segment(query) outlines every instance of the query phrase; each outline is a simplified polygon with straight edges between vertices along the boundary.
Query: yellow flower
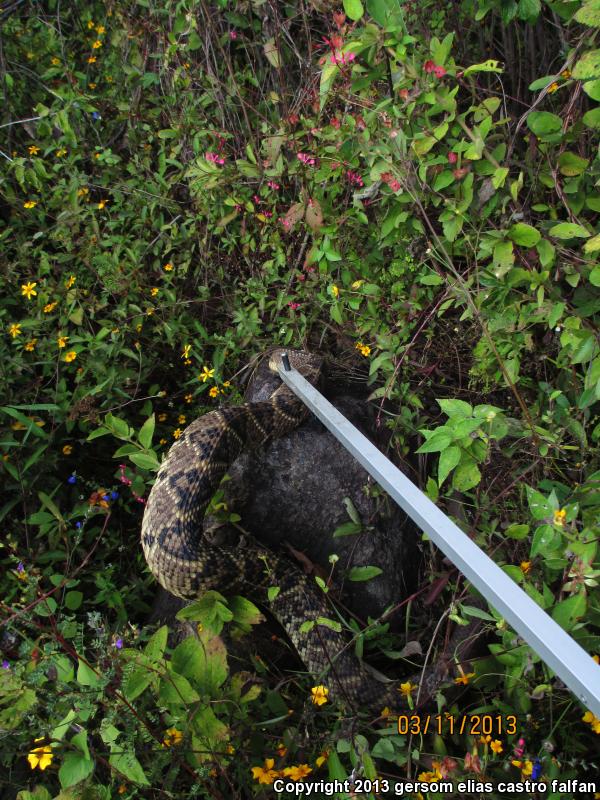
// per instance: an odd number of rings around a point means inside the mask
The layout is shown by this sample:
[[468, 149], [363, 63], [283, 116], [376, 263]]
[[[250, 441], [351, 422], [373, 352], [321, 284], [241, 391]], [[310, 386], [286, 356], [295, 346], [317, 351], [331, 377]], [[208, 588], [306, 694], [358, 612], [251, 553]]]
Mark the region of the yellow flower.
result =
[[37, 284], [37, 282], [29, 282], [21, 285], [22, 292], [22, 296], [25, 296], [28, 300], [32, 297], [37, 295], [37, 291], [35, 291], [35, 287]]
[[94, 90], [97, 86], [98, 85], [94, 82], [90, 82], [88, 85], [90, 89]]
[[113, 81], [113, 80], [112, 76], [108, 76], [107, 75], [106, 80], [108, 83], [112, 83]]
[[90, 30], [94, 28], [95, 27], [95, 23], [91, 20], [89, 20], [87, 24], [88, 29]]
[[231, 385], [230, 381], [224, 381], [223, 386], [224, 387], [229, 388]]
[[180, 435], [181, 437], [183, 431], [179, 427], [173, 431], [173, 437], [176, 439], [180, 438]]
[[181, 742], [183, 738], [183, 733], [174, 727], [167, 729], [165, 736], [163, 740], [165, 747], [169, 747], [178, 746]]
[[274, 759], [265, 759], [264, 763], [264, 767], [251, 767], [253, 778], [261, 784], [271, 785], [280, 774], [279, 772], [273, 769], [274, 765]]
[[459, 666], [460, 675], [454, 679], [455, 684], [460, 685], [458, 684], [467, 685], [470, 681], [470, 679], [474, 677], [475, 673], [473, 672], [465, 674], [461, 667]]
[[61, 349], [65, 347], [67, 342], [68, 341], [70, 337], [68, 336], [59, 336], [57, 340], [58, 346]]
[[203, 371], [198, 377], [199, 380], [202, 380], [202, 382], [206, 382], [209, 378], [213, 377], [214, 373], [214, 368], [210, 370], [207, 366], [203, 366]]
[[193, 395], [190, 393], [189, 393], [184, 396], [184, 400], [186, 404], [191, 404], [193, 401]]
[[34, 208], [37, 204], [37, 201], [29, 200], [23, 203], [23, 207], [26, 209], [30, 209]]
[[333, 297], [336, 298], [339, 296], [339, 288], [335, 285], [331, 285], [330, 287], [330, 291]]
[[60, 59], [56, 57], [53, 57], [51, 60], [51, 64], [55, 66], [59, 65], [60, 63]]
[[73, 447], [71, 446], [73, 445], [64, 445], [62, 449], [62, 453], [66, 456], [68, 456], [72, 454]]
[[97, 208], [100, 210], [104, 209], [108, 201], [109, 200], [103, 199], [97, 204]]
[[180, 414], [178, 418], [178, 424], [185, 424], [186, 422], [186, 417], [184, 414]]
[[276, 748], [276, 751], [278, 755], [282, 758], [287, 754], [287, 748], [283, 743], [279, 743]]
[[363, 345], [360, 351], [363, 356], [367, 357], [369, 356], [371, 352], [371, 348], [367, 345]]
[[553, 521], [555, 525], [562, 527], [564, 524], [566, 516], [566, 509], [554, 510]]
[[96, 50], [102, 47], [103, 45], [102, 41], [98, 40], [96, 40], [92, 45], [92, 49]]
[[97, 60], [98, 59], [94, 56], [89, 56], [86, 62], [91, 64], [96, 62]]
[[561, 77], [566, 80], [570, 78], [571, 76], [571, 71], [567, 69], [566, 69], [561, 72]]
[[557, 91], [560, 85], [556, 82], [552, 82], [548, 87], [548, 93], [553, 93]]
[[159, 291], [158, 287], [152, 287], [150, 291], [151, 296], [153, 296], [153, 297], [157, 295]]
[[9, 326], [8, 332], [13, 339], [22, 334], [20, 323], [14, 323]]
[[163, 422], [166, 421], [167, 417], [167, 413], [163, 412], [161, 412], [158, 416], [158, 420], [159, 422]]
[[96, 31], [98, 35], [102, 35], [104, 34], [106, 29], [105, 28], [103, 25], [99, 25], [96, 27]]
[[325, 750], [317, 757], [315, 762], [317, 767], [318, 768], [319, 768], [328, 760], [329, 752], [330, 751]]
[[183, 348], [182, 354], [181, 357], [185, 359], [188, 359], [190, 354], [191, 348], [191, 344], [185, 344]]
[[503, 752], [503, 748], [502, 744], [499, 740], [495, 740], [490, 743], [490, 748], [494, 754], [499, 754]]
[[409, 681], [408, 682], [402, 683], [399, 690], [401, 694], [405, 697], [409, 697], [416, 686]]
[[37, 338], [33, 338], [26, 343], [24, 347], [25, 350], [31, 352], [33, 351], [35, 347], [37, 342]]
[[528, 574], [530, 572], [531, 568], [531, 562], [529, 561], [522, 561], [520, 564], [520, 568], [524, 574]]
[[479, 741], [484, 744], [486, 744], [490, 743], [491, 739], [491, 736], [489, 735], [482, 735], [481, 737], [480, 735]]
[[119, 794], [124, 794], [127, 790], [127, 788], [125, 784], [120, 784], [117, 791], [118, 791]]
[[600, 657], [599, 655], [595, 655], [591, 658], [598, 664], [600, 664]]
[[172, 271], [174, 268], [172, 263], [168, 262], [168, 263], [164, 265], [163, 269], [168, 272]]
[[38, 152], [40, 152], [40, 148], [36, 145], [32, 145], [28, 147], [28, 151], [30, 155], [37, 155]]
[[294, 781], [300, 780], [308, 775], [312, 772], [312, 768], [307, 764], [303, 764], [298, 766], [286, 767], [283, 771], [283, 775], [290, 778]]
[[213, 398], [215, 398], [219, 393], [219, 389], [215, 386], [213, 386], [209, 391], [209, 396]]
[[311, 699], [314, 704], [320, 706], [328, 702], [329, 689], [323, 685], [319, 685], [311, 688]]
[[[38, 768], [43, 771], [51, 764], [53, 757], [51, 746], [47, 745], [38, 747], [29, 752], [27, 759], [32, 770]], [[43, 741], [43, 737], [41, 738], [36, 738], [35, 742]]]
[[66, 288], [69, 289], [74, 285], [76, 281], [76, 277], [72, 275], [70, 275], [70, 276], [65, 283]]
[[65, 354], [64, 361], [68, 363], [72, 362], [76, 359], [77, 355], [76, 351], [72, 350]]
[[159, 443], [161, 446], [167, 444], [167, 440], [163, 438], [162, 437], [159, 441]]
[[57, 305], [57, 301], [52, 301], [54, 302], [49, 303], [44, 306], [43, 311], [45, 313], [51, 313]]
[[89, 189], [87, 187], [83, 187], [77, 191], [77, 196], [80, 197], [84, 196], [89, 193]]
[[149, 316], [150, 316], [154, 315], [155, 311], [156, 310], [152, 307], [149, 307], [146, 311], [146, 315]]
[[56, 151], [56, 157], [60, 158], [61, 157], [65, 155], [66, 155], [67, 151], [65, 148], [60, 148], [60, 149]]
[[359, 289], [365, 281], [361, 279], [361, 280], [354, 281], [351, 285], [351, 289], [355, 290]]
[[533, 770], [533, 764], [530, 760], [526, 760], [522, 766], [521, 768], [522, 776], [526, 777], [531, 775]]

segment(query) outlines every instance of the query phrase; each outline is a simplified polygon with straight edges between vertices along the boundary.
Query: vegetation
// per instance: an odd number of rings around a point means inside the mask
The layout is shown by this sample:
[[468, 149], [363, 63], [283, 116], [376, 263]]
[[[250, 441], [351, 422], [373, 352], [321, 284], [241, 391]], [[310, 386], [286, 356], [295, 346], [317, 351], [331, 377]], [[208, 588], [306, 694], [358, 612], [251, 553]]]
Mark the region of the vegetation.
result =
[[[466, 687], [459, 700], [439, 694], [439, 713], [516, 715], [515, 730], [400, 732], [390, 710], [350, 721], [300, 674], [292, 680], [258, 658], [233, 674], [221, 633], [246, 636], [261, 617], [250, 601], [210, 593], [183, 613], [201, 631], [170, 649], [166, 629], [144, 625], [156, 586], [144, 567], [138, 541], [143, 505], [160, 460], [188, 422], [220, 403], [240, 402], [237, 369], [271, 345], [309, 346], [362, 376], [397, 456], [421, 452], [422, 487], [444, 508], [463, 506], [462, 525], [500, 566], [592, 655], [600, 652], [599, 535], [600, 492], [599, 193], [600, 7], [597, 0], [465, 0], [455, 3], [378, 0], [241, 2], [194, 0], [8, 1], [1, 11], [0, 217], [3, 293], [0, 306], [2, 528], [1, 551], [0, 787], [19, 799], [194, 796], [210, 798], [268, 796], [275, 776], [346, 778], [351, 772], [369, 779], [541, 779], [585, 777], [599, 743], [600, 726], [493, 610], [479, 613], [454, 575], [434, 607], [431, 634], [447, 607], [457, 623], [478, 612], [489, 627], [488, 652], [455, 680]], [[361, 653], [395, 649], [384, 624], [359, 632], [347, 621]], [[439, 554], [424, 546], [423, 582], [438, 586], [446, 571]]]

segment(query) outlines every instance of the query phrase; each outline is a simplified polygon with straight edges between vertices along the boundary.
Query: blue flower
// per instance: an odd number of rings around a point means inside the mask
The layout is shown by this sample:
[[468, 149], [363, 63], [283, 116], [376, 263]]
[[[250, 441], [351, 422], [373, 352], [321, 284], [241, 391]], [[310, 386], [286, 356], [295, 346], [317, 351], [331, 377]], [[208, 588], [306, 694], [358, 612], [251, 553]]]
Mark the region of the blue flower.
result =
[[24, 572], [24, 566], [22, 562], [19, 562], [17, 567], [17, 571], [20, 573]]
[[73, 474], [71, 474], [67, 480], [68, 483], [72, 485], [76, 484], [77, 480], [77, 477], [74, 472]]
[[3, 660], [2, 663], [2, 668], [6, 670], [9, 670], [10, 668], [10, 664], [7, 660]]
[[114, 646], [118, 649], [121, 649], [123, 646], [123, 642], [122, 638], [119, 637], [115, 642]]
[[110, 495], [110, 498], [113, 500], [117, 500], [119, 497], [119, 493], [116, 491], [112, 491]]
[[91, 116], [94, 121], [100, 120], [101, 118], [101, 116], [99, 112], [95, 111], [91, 113]]
[[77, 521], [79, 522], [76, 522], [76, 528], [79, 529], [83, 526], [82, 525], [81, 521]]
[[542, 773], [542, 765], [539, 758], [536, 758], [533, 765], [531, 777], [532, 781], [537, 781]]
[[108, 494], [106, 494], [102, 496], [102, 499], [105, 501], [109, 501], [110, 497], [110, 495]]

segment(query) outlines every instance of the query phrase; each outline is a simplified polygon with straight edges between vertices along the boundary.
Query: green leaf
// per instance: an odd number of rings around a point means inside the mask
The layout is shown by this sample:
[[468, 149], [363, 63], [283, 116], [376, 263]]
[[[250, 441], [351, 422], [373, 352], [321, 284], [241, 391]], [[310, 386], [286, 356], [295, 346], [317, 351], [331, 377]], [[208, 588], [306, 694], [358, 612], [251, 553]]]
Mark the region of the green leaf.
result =
[[537, 137], [542, 138], [546, 136], [556, 134], [562, 130], [562, 121], [560, 117], [549, 112], [541, 111], [539, 112], [531, 112], [527, 118], [527, 124], [529, 128]]
[[524, 524], [520, 524], [514, 523], [507, 528], [504, 535], [515, 540], [521, 540], [527, 538], [530, 529], [529, 525]]
[[343, 4], [344, 10], [346, 14], [351, 20], [356, 21], [360, 20], [364, 13], [364, 9], [361, 0], [343, 0]]
[[167, 644], [168, 634], [168, 625], [164, 625], [157, 629], [148, 641], [144, 649], [144, 654], [150, 662], [154, 663], [160, 660], [163, 656]]
[[361, 582], [370, 580], [379, 575], [384, 571], [378, 567], [372, 566], [365, 566], [363, 567], [354, 567], [349, 571], [348, 576], [349, 580], [356, 582]]
[[600, 129], [600, 107], [596, 107], [588, 111], [583, 115], [582, 120], [584, 125], [589, 128], [594, 129]]
[[585, 93], [594, 100], [600, 101], [600, 80], [596, 79], [596, 80], [587, 81], [582, 84], [582, 87]]
[[582, 226], [574, 223], [564, 222], [552, 227], [548, 234], [562, 240], [574, 238], [588, 238], [591, 234]]
[[440, 452], [446, 449], [452, 443], [453, 439], [449, 433], [444, 431], [440, 432], [434, 432], [433, 435], [415, 452], [420, 453]]
[[80, 591], [68, 591], [65, 596], [65, 604], [68, 609], [73, 611], [78, 609], [81, 605], [83, 600], [83, 593]]
[[94, 768], [94, 763], [92, 759], [79, 752], [79, 753], [68, 752], [65, 756], [62, 764], [59, 770], [59, 778], [62, 789], [66, 789], [80, 782], [89, 776]]
[[589, 160], [569, 151], [565, 151], [558, 158], [559, 171], [564, 175], [570, 177], [579, 175], [583, 173], [589, 164]]
[[273, 67], [277, 68], [281, 68], [281, 60], [280, 56], [279, 51], [273, 37], [263, 44], [263, 49], [266, 57], [269, 62]]
[[171, 663], [174, 670], [188, 679], [193, 687], [197, 689], [201, 694], [206, 694], [212, 697], [218, 697], [219, 689], [227, 678], [228, 673], [227, 656], [227, 651], [220, 637], [216, 636], [209, 630], [200, 631], [200, 639], [190, 636], [178, 645], [173, 652]]
[[451, 471], [457, 466], [461, 458], [461, 449], [457, 446], [454, 445], [449, 447], [441, 453], [439, 461], [438, 472], [438, 485], [441, 487]]
[[239, 625], [245, 627], [249, 630], [252, 625], [256, 625], [262, 623], [265, 618], [258, 608], [249, 600], [243, 597], [237, 595], [229, 599], [228, 605], [233, 615], [233, 621]]
[[478, 485], [481, 479], [481, 474], [476, 462], [469, 460], [460, 464], [455, 470], [453, 474], [452, 483], [453, 488], [459, 491], [467, 491]]
[[552, 525], [541, 525], [536, 530], [533, 537], [530, 552], [530, 557], [533, 558], [538, 554], [553, 550], [560, 546], [562, 539], [560, 532], [556, 531]]
[[493, 59], [488, 59], [487, 61], [469, 66], [463, 73], [465, 77], [469, 75], [481, 72], [491, 72], [502, 73], [503, 69], [500, 65], [500, 61]]
[[515, 223], [509, 230], [507, 234], [509, 239], [511, 239], [517, 245], [525, 247], [533, 247], [537, 244], [541, 237], [541, 235], [537, 229], [530, 225], [523, 223]]
[[127, 699], [131, 701], [135, 699], [145, 691], [155, 678], [156, 674], [151, 661], [140, 653], [136, 653], [135, 662], [138, 665], [128, 675], [122, 688]]
[[552, 507], [550, 502], [544, 495], [528, 486], [526, 486], [527, 500], [531, 514], [534, 519], [539, 520], [549, 517], [552, 513]]
[[517, 17], [522, 20], [529, 22], [535, 22], [535, 21], [539, 15], [541, 8], [541, 0], [519, 0], [517, 12]]
[[451, 418], [464, 418], [472, 415], [473, 411], [473, 407], [465, 401], [457, 399], [437, 399], [436, 401], [444, 413]]
[[153, 413], [144, 423], [138, 433], [138, 440], [144, 449], [149, 449], [151, 445], [155, 426], [155, 416]]
[[338, 538], [346, 536], [358, 534], [363, 530], [363, 526], [359, 523], [357, 523], [351, 521], [344, 523], [336, 528], [333, 534], [333, 538]]
[[158, 471], [160, 464], [156, 455], [152, 450], [148, 453], [144, 453], [140, 452], [132, 453], [127, 457], [138, 467], [151, 471]]
[[[600, 287], [600, 265], [595, 265], [591, 272], [589, 276], [589, 280], [591, 284], [597, 287]], [[600, 249], [600, 235], [594, 238], [599, 240], [596, 249]]]
[[552, 610], [552, 617], [560, 626], [566, 630], [570, 630], [577, 622], [585, 616], [587, 608], [587, 602], [584, 593], [579, 593], [568, 598], [558, 603]]
[[167, 705], [182, 706], [187, 706], [191, 703], [197, 702], [200, 698], [199, 695], [189, 682], [187, 678], [173, 670], [169, 669], [168, 674], [161, 677], [158, 695], [160, 703]]
[[382, 27], [396, 27], [403, 26], [403, 18], [400, 0], [367, 0], [367, 9], [372, 18]]
[[572, 77], [576, 80], [586, 80], [600, 77], [600, 49], [586, 51], [575, 65], [572, 71]]
[[574, 18], [577, 22], [593, 27], [600, 27], [600, 0], [589, 0], [575, 13]]
[[110, 765], [116, 770], [124, 775], [131, 782], [146, 786], [150, 785], [148, 780], [140, 763], [132, 753], [122, 752], [116, 752], [111, 755], [109, 759]]
[[77, 674], [76, 681], [82, 686], [89, 686], [94, 688], [98, 686], [100, 682], [99, 676], [83, 661], [79, 658], [78, 663]]

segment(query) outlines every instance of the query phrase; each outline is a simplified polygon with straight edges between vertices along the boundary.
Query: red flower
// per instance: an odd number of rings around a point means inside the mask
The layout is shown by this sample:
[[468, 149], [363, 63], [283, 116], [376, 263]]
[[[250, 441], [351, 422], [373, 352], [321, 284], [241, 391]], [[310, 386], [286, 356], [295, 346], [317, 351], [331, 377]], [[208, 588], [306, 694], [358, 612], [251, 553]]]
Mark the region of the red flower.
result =
[[448, 161], [451, 165], [456, 163], [458, 159], [458, 155], [454, 152], [450, 152], [449, 154], [448, 152]]
[[335, 24], [338, 29], [341, 29], [344, 24], [346, 20], [346, 15], [342, 12], [333, 12], [333, 19]]
[[435, 66], [433, 70], [433, 72], [436, 78], [440, 78], [444, 76], [446, 72], [445, 68], [442, 66]]
[[435, 63], [431, 60], [427, 60], [424, 65], [424, 70], [426, 73], [430, 73], [434, 71], [435, 67]]
[[399, 91], [399, 95], [401, 99], [406, 100], [408, 99], [409, 95], [408, 89], [404, 88]]

